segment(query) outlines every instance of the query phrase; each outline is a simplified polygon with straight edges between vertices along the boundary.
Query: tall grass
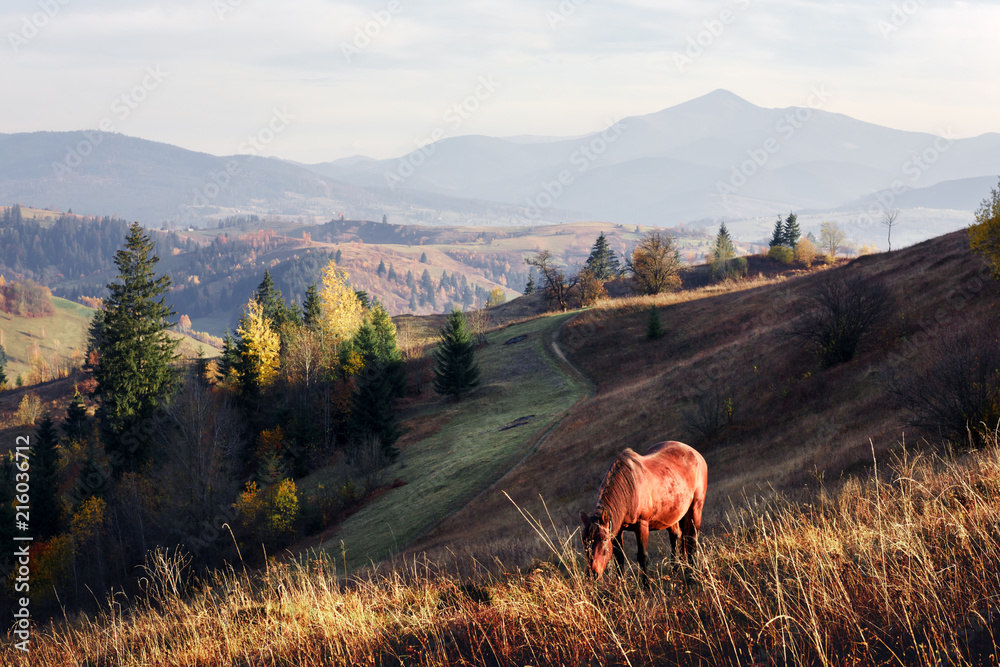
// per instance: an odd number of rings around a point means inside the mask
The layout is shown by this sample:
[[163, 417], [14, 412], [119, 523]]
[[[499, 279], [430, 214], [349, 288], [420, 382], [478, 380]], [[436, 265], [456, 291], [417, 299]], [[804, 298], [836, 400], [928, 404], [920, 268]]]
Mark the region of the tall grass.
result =
[[596, 584], [585, 579], [569, 531], [531, 519], [552, 553], [550, 558], [522, 571], [462, 579], [416, 562], [385, 576], [346, 580], [337, 576], [337, 563], [327, 559], [270, 565], [258, 574], [230, 568], [196, 583], [185, 576], [183, 558], [155, 553], [147, 567], [148, 594], [123, 613], [120, 599], [112, 599], [100, 616], [61, 620], [40, 632], [28, 658], [6, 644], [0, 655], [4, 664], [79, 665], [480, 665], [759, 665], [996, 665], [1000, 591], [1000, 458], [994, 433], [992, 448], [957, 460], [905, 455], [867, 481], [852, 480], [808, 505], [772, 503], [732, 511], [729, 533], [704, 542], [698, 566], [681, 572], [665, 562], [654, 568], [652, 591], [643, 591], [633, 571]]

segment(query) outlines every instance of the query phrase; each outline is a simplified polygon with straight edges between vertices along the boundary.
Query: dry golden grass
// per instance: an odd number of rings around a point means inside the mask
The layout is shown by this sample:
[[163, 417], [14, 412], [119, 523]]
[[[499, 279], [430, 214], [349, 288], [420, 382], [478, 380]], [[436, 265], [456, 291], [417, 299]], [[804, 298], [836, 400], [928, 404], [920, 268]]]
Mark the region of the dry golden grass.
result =
[[575, 541], [541, 521], [533, 525], [550, 549], [548, 560], [524, 571], [469, 581], [415, 563], [386, 577], [346, 581], [337, 577], [335, 561], [306, 559], [300, 564], [273, 564], [257, 575], [231, 569], [195, 582], [186, 578], [183, 559], [159, 551], [147, 563], [147, 595], [139, 600], [110, 599], [100, 616], [69, 619], [37, 630], [30, 654], [22, 654], [8, 641], [0, 651], [4, 664], [31, 665], [598, 665], [996, 665], [1000, 588], [1000, 458], [995, 437], [992, 449], [956, 460], [904, 456], [866, 482], [855, 481], [807, 506], [775, 501], [739, 512], [724, 535], [703, 541], [700, 561], [693, 570], [680, 574], [665, 563], [657, 564], [652, 591], [642, 591], [633, 575], [612, 574], [597, 586], [582, 576]]

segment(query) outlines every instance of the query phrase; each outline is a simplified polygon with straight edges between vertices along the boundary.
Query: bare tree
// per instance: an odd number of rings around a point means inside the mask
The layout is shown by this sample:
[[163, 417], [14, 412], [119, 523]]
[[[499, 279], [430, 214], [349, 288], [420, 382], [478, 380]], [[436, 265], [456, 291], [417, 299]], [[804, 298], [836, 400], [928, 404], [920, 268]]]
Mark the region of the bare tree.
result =
[[533, 258], [526, 258], [525, 262], [538, 270], [543, 282], [542, 289], [550, 305], [554, 304], [564, 311], [568, 309], [571, 295], [579, 280], [578, 276], [567, 277], [561, 268], [555, 265], [552, 254], [549, 250], [543, 250]]
[[833, 274], [825, 276], [807, 294], [805, 311], [793, 325], [790, 335], [802, 339], [817, 352], [824, 366], [829, 367], [851, 360], [863, 340], [891, 317], [896, 308], [896, 301], [888, 285], [883, 280], [857, 273], [848, 276]]
[[237, 489], [237, 455], [242, 444], [243, 426], [241, 417], [223, 393], [215, 392], [190, 374], [164, 409], [164, 423], [161, 432], [163, 456], [158, 468], [152, 475], [162, 493], [160, 521], [167, 530], [183, 539], [217, 514], [220, 506], [231, 504]]
[[891, 232], [893, 227], [896, 226], [899, 213], [899, 209], [892, 209], [884, 211], [881, 222], [888, 230], [888, 252], [891, 253]]
[[931, 362], [922, 368], [914, 368], [915, 364], [900, 365], [886, 372], [883, 379], [889, 391], [910, 414], [910, 423], [955, 443], [967, 443], [980, 447], [988, 442], [987, 434], [994, 433], [1000, 423], [1000, 346], [997, 339], [1000, 317], [995, 315], [985, 320], [973, 322], [956, 337], [941, 336], [926, 352]]

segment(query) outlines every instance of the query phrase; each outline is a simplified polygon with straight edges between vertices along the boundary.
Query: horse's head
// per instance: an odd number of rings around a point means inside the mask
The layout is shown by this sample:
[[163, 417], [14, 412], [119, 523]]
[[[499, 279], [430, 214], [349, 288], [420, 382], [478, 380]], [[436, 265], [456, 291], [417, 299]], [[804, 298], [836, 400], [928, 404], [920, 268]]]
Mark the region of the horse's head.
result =
[[582, 537], [585, 558], [589, 561], [590, 575], [600, 579], [612, 556], [612, 540], [610, 520], [605, 510], [601, 510], [600, 514], [595, 513], [589, 516], [581, 511], [580, 516], [583, 524]]

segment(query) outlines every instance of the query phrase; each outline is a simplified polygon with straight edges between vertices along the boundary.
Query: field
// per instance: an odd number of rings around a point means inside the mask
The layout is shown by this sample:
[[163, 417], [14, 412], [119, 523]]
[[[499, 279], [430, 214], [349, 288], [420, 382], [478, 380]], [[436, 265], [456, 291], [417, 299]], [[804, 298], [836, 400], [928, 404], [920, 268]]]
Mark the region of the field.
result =
[[121, 614], [118, 601], [99, 617], [73, 619], [39, 631], [29, 657], [7, 642], [0, 650], [6, 664], [167, 665], [644, 665], [996, 665], [1000, 624], [995, 600], [1000, 594], [1000, 550], [995, 529], [1000, 521], [1000, 462], [995, 441], [992, 450], [952, 462], [910, 457], [897, 459], [887, 475], [850, 483], [810, 505], [773, 504], [748, 508], [718, 537], [704, 542], [702, 559], [693, 571], [681, 573], [659, 562], [651, 591], [640, 590], [632, 572], [597, 585], [583, 577], [575, 548], [554, 542], [546, 560], [525, 571], [468, 581], [417, 562], [386, 577], [345, 582], [330, 559], [314, 559], [302, 564], [273, 564], [259, 574], [231, 568], [197, 582], [186, 575], [184, 560], [160, 551], [147, 562], [148, 593], [129, 614]]
[[[562, 370], [552, 351], [552, 336], [566, 316], [546, 316], [490, 334], [490, 344], [477, 354], [482, 373], [480, 387], [457, 403], [434, 398], [401, 415], [410, 433], [400, 441], [401, 460], [385, 472], [388, 480], [398, 479], [406, 485], [390, 489], [343, 522], [338, 531], [324, 540], [318, 548], [339, 556], [342, 546], [350, 569], [382, 560], [397, 553], [492, 484], [517, 463], [531, 453], [573, 405], [586, 396], [587, 385], [571, 373]], [[301, 489], [308, 494], [330, 478], [321, 472], [302, 481]], [[523, 336], [523, 340], [511, 345], [503, 342]]]
[[[939, 353], [961, 345], [962, 335], [1000, 310], [1000, 292], [968, 249], [964, 233], [955, 233], [906, 249], [806, 271], [767, 271], [767, 260], [752, 260], [753, 278], [652, 297], [608, 298], [585, 310], [538, 317], [539, 298], [518, 299], [492, 311], [491, 344], [479, 350], [484, 384], [458, 403], [442, 402], [427, 390], [403, 404], [400, 460], [385, 473], [387, 485], [340, 525], [269, 560], [262, 572], [236, 567], [196, 576], [178, 555], [160, 551], [147, 564], [151, 592], [123, 615], [113, 605], [101, 616], [71, 618], [43, 629], [32, 664], [333, 664], [886, 665], [996, 665], [1000, 576], [1000, 455], [995, 430], [981, 452], [951, 454], [937, 434], [912, 428], [907, 410], [890, 393], [885, 379], [892, 370], [926, 371]], [[591, 508], [607, 465], [624, 446], [640, 450], [664, 438], [694, 443], [710, 463], [701, 559], [692, 570], [676, 570], [664, 535], [651, 536], [652, 590], [644, 592], [633, 575], [614, 571], [597, 586], [582, 576], [577, 513]], [[897, 296], [899, 308], [850, 362], [827, 369], [788, 332], [813, 288], [827, 278], [857, 275], [883, 281]], [[396, 317], [412, 365], [426, 355], [443, 317]], [[706, 397], [722, 400], [728, 417], [717, 431], [700, 432], [697, 408]], [[310, 496], [339, 481], [334, 467], [298, 481], [300, 491]], [[659, 311], [667, 335], [657, 341], [645, 338], [649, 308]], [[626, 553], [632, 562], [635, 542], [626, 538]]]

